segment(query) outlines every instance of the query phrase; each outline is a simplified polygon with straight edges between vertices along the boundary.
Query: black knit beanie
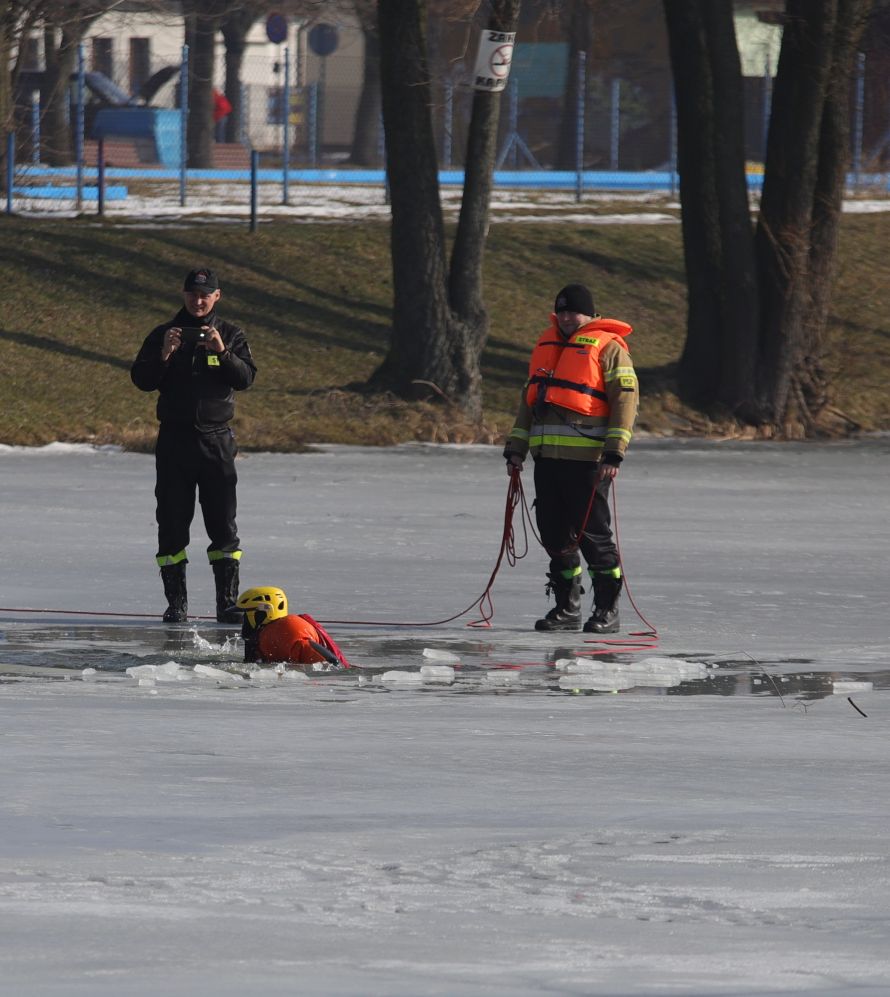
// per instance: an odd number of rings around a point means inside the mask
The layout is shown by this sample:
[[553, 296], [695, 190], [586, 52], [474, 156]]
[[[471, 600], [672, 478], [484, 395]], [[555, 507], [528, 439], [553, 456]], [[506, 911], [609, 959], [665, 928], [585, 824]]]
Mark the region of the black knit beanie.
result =
[[557, 294], [554, 307], [554, 312], [568, 311], [591, 316], [596, 315], [591, 291], [585, 285], [574, 283], [565, 286]]

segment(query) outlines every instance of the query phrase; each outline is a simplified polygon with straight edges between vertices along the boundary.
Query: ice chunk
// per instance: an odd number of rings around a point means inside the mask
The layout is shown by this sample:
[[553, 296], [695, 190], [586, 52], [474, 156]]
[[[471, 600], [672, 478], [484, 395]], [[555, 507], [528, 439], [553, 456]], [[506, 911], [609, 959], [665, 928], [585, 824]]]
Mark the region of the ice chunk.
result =
[[126, 669], [126, 674], [135, 679], [141, 684], [151, 685], [157, 682], [163, 682], [180, 681], [184, 675], [188, 680], [188, 672], [177, 663], [172, 660], [162, 665], [145, 665], [133, 666]]
[[281, 664], [274, 667], [264, 667], [251, 670], [249, 674], [250, 681], [256, 685], [267, 686], [286, 684], [303, 684], [309, 681], [308, 677], [301, 669], [287, 669]]
[[245, 681], [243, 677], [234, 673], [210, 666], [202, 664], [196, 664], [194, 667], [194, 673], [199, 676], [228, 684], [240, 684]]
[[596, 677], [604, 684], [611, 684], [616, 688], [642, 687], [667, 688], [676, 686], [684, 682], [707, 677], [707, 666], [702, 663], [664, 657], [650, 657], [639, 661], [618, 664], [597, 659], [561, 659], [556, 662], [556, 669], [566, 677], [583, 675]]
[[581, 674], [600, 673], [605, 669], [606, 665], [601, 661], [594, 659], [558, 659], [554, 667], [559, 671], [569, 674]]
[[635, 687], [639, 683], [631, 678], [615, 674], [610, 675], [606, 674], [599, 675], [578, 673], [559, 677], [558, 684], [560, 689], [570, 691], [591, 690], [605, 692], [614, 692]]
[[442, 662], [453, 662], [455, 663], [459, 661], [459, 656], [451, 652], [432, 648], [424, 648], [422, 654], [423, 658], [431, 661]]
[[454, 668], [448, 665], [423, 665], [420, 669], [420, 675], [424, 683], [435, 684], [453, 684], [455, 677], [455, 672]]
[[520, 683], [520, 676], [518, 672], [510, 670], [499, 669], [495, 670], [487, 671], [484, 676], [485, 683], [491, 686], [501, 688], [518, 686]]
[[383, 673], [380, 677], [380, 682], [392, 686], [396, 686], [405, 688], [421, 686], [423, 681], [421, 673], [402, 670], [390, 670]]
[[837, 695], [848, 695], [852, 693], [859, 693], [872, 692], [874, 687], [872, 682], [868, 681], [850, 681], [841, 680], [832, 682], [833, 693]]

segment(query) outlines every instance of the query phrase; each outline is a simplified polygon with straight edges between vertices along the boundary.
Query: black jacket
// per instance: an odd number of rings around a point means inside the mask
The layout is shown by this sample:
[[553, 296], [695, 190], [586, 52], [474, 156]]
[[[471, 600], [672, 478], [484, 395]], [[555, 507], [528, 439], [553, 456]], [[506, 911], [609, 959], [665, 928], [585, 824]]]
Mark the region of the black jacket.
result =
[[[200, 431], [211, 431], [225, 426], [234, 416], [234, 392], [247, 389], [254, 381], [256, 370], [243, 330], [238, 326], [220, 319], [214, 313], [203, 319], [196, 319], [183, 309], [170, 321], [155, 328], [145, 340], [131, 368], [131, 380], [142, 391], [158, 390], [157, 417], [161, 423], [192, 427]], [[166, 364], [161, 361], [161, 350], [165, 333], [170, 327], [193, 328], [200, 325], [213, 325], [219, 332], [228, 352], [218, 355], [194, 347], [183, 336], [183, 343]]]

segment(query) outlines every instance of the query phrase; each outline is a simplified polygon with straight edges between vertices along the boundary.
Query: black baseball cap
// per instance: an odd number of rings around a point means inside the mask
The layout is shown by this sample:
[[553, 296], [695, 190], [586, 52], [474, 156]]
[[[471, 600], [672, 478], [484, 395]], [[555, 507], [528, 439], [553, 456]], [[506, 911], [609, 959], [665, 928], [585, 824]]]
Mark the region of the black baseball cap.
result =
[[215, 291], [219, 290], [220, 285], [217, 277], [213, 271], [205, 268], [190, 271], [185, 278], [183, 290], [187, 292], [201, 292], [210, 294]]

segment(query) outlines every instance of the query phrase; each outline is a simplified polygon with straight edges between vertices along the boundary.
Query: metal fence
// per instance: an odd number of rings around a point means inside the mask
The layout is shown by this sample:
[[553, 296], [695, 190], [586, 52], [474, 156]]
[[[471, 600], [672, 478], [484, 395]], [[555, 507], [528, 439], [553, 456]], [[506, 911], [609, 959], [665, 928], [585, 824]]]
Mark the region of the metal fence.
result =
[[[327, 78], [324, 59], [316, 60], [313, 74], [298, 64], [298, 54], [284, 45], [271, 73], [249, 65], [244, 73], [236, 133], [228, 143], [224, 118], [216, 124], [213, 170], [193, 171], [187, 165], [186, 122], [180, 107], [189, 103], [188, 46], [182, 48], [179, 65], [144, 65], [138, 75], [166, 74], [149, 107], [109, 103], [113, 95], [96, 88], [101, 75], [123, 94], [133, 86], [133, 67], [124, 62], [100, 75], [81, 45], [65, 102], [69, 167], [47, 167], [43, 112], [37, 90], [18, 92], [17, 127], [7, 150], [6, 211], [104, 211], [107, 203], [131, 199], [135, 183], [142, 199], [175, 183], [180, 206], [186, 205], [193, 182], [257, 183], [261, 175], [268, 184], [277, 169], [285, 204], [290, 182], [333, 180], [332, 169], [353, 171], [339, 179], [384, 185], [384, 140], [378, 99], [363, 113], [360, 79], [348, 84]], [[646, 189], [676, 192], [676, 133], [669, 79], [620, 78], [594, 73], [581, 52], [573, 106], [565, 99], [565, 66], [558, 84], [534, 67], [515, 61], [509, 85], [502, 95], [496, 183], [574, 190], [578, 200], [594, 189]], [[445, 183], [459, 183], [473, 95], [461, 72], [441, 76], [432, 88], [432, 115], [440, 165]], [[754, 164], [762, 161], [769, 117], [772, 81], [768, 74], [745, 80], [747, 158]], [[851, 186], [887, 191], [887, 174], [871, 172], [864, 145], [864, 57], [860, 57], [855, 87]], [[255, 203], [258, 194], [245, 188], [236, 197]], [[753, 166], [751, 183], [758, 185], [757, 165]]]

